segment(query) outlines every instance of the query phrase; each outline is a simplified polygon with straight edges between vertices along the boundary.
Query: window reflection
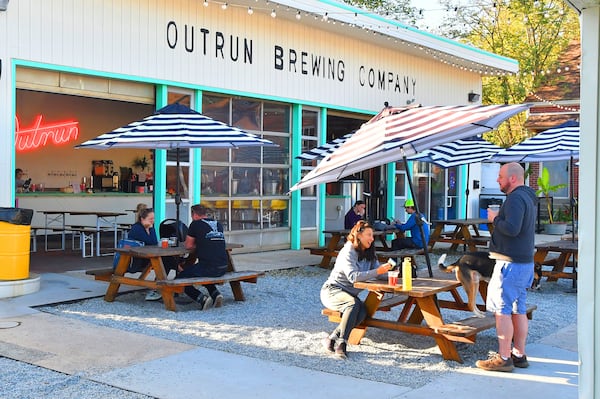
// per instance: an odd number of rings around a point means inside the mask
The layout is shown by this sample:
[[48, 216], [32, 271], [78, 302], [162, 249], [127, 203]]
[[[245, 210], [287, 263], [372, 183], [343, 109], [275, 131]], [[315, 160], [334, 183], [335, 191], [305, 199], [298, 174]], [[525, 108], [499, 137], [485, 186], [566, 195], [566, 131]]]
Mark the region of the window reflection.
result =
[[269, 102], [245, 98], [234, 98], [204, 93], [203, 98], [203, 113], [212, 118], [242, 129], [248, 132], [275, 142], [279, 147], [241, 147], [233, 149], [202, 149], [202, 162], [201, 189], [203, 202], [213, 210], [215, 216], [229, 231], [259, 229], [288, 226], [288, 202], [285, 194], [289, 188], [290, 141], [291, 111], [289, 104]]

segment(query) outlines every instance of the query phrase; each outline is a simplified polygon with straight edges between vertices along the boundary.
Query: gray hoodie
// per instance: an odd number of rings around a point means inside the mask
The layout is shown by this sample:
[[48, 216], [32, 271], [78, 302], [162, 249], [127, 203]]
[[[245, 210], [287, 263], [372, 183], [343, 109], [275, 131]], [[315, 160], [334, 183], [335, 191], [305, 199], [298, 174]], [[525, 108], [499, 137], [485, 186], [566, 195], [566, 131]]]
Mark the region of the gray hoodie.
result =
[[490, 246], [490, 258], [506, 260], [517, 263], [526, 263], [533, 262], [535, 239], [535, 228], [536, 208], [538, 199], [533, 189], [524, 185], [516, 188], [508, 194], [506, 200], [502, 205], [498, 215], [493, 222], [494, 228], [491, 239]]

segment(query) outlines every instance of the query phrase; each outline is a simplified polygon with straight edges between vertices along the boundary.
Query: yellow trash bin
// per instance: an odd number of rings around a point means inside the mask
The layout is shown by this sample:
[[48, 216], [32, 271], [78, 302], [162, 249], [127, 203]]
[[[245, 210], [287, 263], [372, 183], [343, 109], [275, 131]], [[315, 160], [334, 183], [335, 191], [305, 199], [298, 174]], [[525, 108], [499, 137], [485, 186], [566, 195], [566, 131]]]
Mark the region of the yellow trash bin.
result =
[[12, 280], [25, 279], [29, 277], [30, 247], [30, 234], [31, 226], [14, 224], [0, 221], [0, 280]]

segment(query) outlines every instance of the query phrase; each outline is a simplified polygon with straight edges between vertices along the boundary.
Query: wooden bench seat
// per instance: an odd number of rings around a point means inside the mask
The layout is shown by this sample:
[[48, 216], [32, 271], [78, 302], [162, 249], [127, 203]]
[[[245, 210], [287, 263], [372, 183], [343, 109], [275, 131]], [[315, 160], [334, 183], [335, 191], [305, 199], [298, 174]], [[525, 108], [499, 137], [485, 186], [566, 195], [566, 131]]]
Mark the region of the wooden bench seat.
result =
[[[231, 271], [219, 277], [196, 277], [167, 280], [156, 280], [154, 283], [156, 289], [160, 291], [163, 295], [167, 295], [172, 297], [174, 293], [183, 293], [186, 286], [198, 285], [215, 284], [221, 285], [225, 283], [229, 283], [236, 301], [244, 301], [245, 297], [240, 282], [253, 283], [257, 283], [258, 277], [264, 276], [264, 272], [250, 271]], [[109, 282], [123, 279], [127, 279], [127, 284], [132, 284], [131, 280], [126, 277], [113, 276], [113, 268], [102, 268], [100, 269], [94, 269], [86, 270], [86, 275], [93, 275], [96, 280]], [[169, 310], [175, 310], [174, 308]]]
[[[495, 316], [492, 314], [486, 314], [486, 317], [481, 318], [473, 316], [454, 322], [438, 326], [431, 327], [432, 333], [446, 335], [450, 340], [459, 342], [474, 343], [477, 333], [491, 328], [495, 328]], [[329, 318], [330, 322], [339, 323], [341, 319], [341, 312], [325, 308], [321, 313]], [[366, 326], [381, 327], [386, 321], [367, 318], [362, 324]], [[537, 309], [537, 305], [528, 305], [527, 310], [528, 319], [532, 319], [533, 311]], [[405, 331], [410, 332], [411, 323], [397, 323], [399, 327], [404, 326]], [[387, 300], [383, 300], [379, 306], [378, 311], [383, 310], [391, 310], [383, 303]], [[407, 297], [401, 296], [397, 296], [388, 299], [404, 298], [405, 302]], [[395, 305], [403, 303], [399, 302]]]
[[[465, 342], [474, 342], [476, 334], [480, 332], [491, 328], [495, 328], [495, 316], [487, 313], [485, 317], [481, 318], [473, 316], [457, 321], [432, 328], [436, 333], [450, 335], [454, 337], [465, 338]], [[527, 310], [527, 318], [532, 319], [533, 311], [537, 309], [537, 305], [528, 305]]]
[[183, 293], [186, 286], [196, 285], [219, 284], [229, 283], [236, 301], [244, 301], [245, 298], [239, 282], [256, 283], [259, 277], [264, 275], [264, 272], [250, 271], [235, 271], [233, 272], [228, 272], [222, 276], [218, 277], [197, 277], [167, 280], [159, 280], [156, 282], [159, 289], [164, 292], [177, 293]]

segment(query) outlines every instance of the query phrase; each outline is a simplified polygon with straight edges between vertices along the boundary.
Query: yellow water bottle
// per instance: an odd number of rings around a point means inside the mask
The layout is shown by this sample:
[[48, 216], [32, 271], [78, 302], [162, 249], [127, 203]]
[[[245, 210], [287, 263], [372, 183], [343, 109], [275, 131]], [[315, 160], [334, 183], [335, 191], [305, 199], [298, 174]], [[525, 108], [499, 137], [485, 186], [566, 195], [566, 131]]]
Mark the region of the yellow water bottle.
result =
[[411, 258], [409, 257], [405, 257], [403, 262], [402, 265], [402, 286], [404, 291], [408, 291], [412, 290], [412, 275]]

